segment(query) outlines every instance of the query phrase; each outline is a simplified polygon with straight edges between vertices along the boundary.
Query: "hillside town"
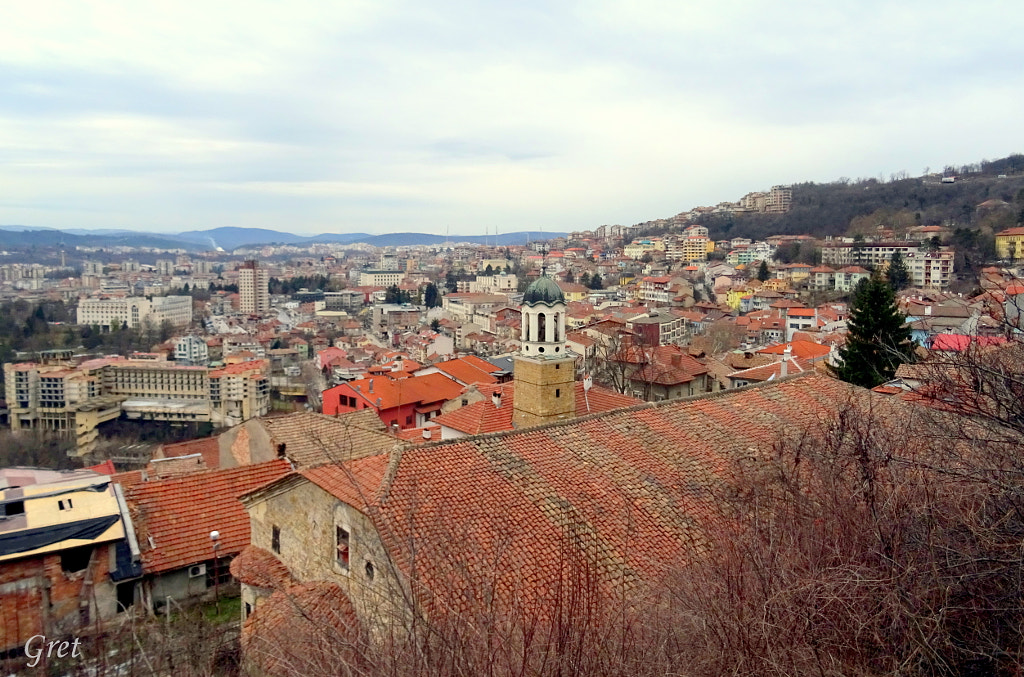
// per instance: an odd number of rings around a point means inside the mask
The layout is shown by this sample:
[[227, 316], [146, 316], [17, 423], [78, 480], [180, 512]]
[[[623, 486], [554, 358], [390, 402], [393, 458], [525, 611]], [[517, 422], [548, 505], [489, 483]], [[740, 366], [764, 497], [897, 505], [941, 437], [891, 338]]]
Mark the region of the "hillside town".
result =
[[[617, 225], [521, 246], [468, 245], [374, 248], [361, 245], [264, 246], [204, 253], [131, 249], [61, 252], [61, 265], [0, 262], [0, 301], [21, 309], [61, 304], [67, 319], [42, 323], [61, 344], [7, 353], [0, 420], [14, 435], [54, 435], [63, 440], [77, 470], [16, 467], [1, 469], [5, 517], [0, 523], [0, 640], [8, 652], [58, 628], [99, 626], [133, 612], [148, 617], [229, 594], [239, 598], [242, 648], [268, 673], [286, 674], [311, 648], [280, 633], [311, 618], [351, 639], [354, 627], [379, 628], [406, 614], [410, 580], [423, 587], [421, 602], [436, 619], [453, 602], [481, 594], [475, 586], [490, 574], [494, 605], [556, 605], [558, 571], [542, 565], [527, 584], [515, 575], [523, 566], [556, 559], [569, 524], [587, 535], [599, 588], [618, 580], [636, 590], [691, 553], [692, 538], [720, 518], [706, 491], [722, 470], [715, 458], [738, 457], [782, 431], [877, 399], [899, 416], [911, 416], [928, 378], [910, 364], [870, 392], [838, 381], [833, 371], [848, 340], [852, 295], [864, 281], [906, 268], [895, 298], [922, 364], [1017, 341], [1023, 289], [1018, 255], [1024, 228], [996, 234], [998, 257], [974, 276], [958, 268], [946, 227], [879, 228], [876, 236], [817, 239], [805, 235], [715, 241], [687, 216], [657, 235]], [[736, 208], [770, 213], [788, 208], [788, 190], [748, 195]], [[98, 339], [130, 333], [135, 348], [120, 355], [87, 349], [76, 331]], [[106, 444], [115, 424], [120, 435], [138, 431], [136, 444]], [[645, 541], [634, 553], [627, 542], [635, 527]], [[579, 492], [583, 485], [604, 487], [599, 499]], [[180, 431], [177, 438], [156, 439], [152, 431]], [[414, 541], [421, 553], [415, 564], [407, 546]], [[504, 557], [497, 571], [480, 562]], [[627, 502], [638, 512], [628, 518], [619, 508]]]

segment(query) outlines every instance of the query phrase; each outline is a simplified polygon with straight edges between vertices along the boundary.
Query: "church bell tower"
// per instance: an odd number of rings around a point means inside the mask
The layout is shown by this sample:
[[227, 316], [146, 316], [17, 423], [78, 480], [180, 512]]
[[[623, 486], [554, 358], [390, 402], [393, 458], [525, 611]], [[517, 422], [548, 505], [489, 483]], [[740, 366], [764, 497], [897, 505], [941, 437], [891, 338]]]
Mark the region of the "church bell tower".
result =
[[566, 302], [562, 291], [550, 277], [543, 273], [540, 278], [531, 284], [525, 293], [521, 310], [521, 350], [514, 363], [515, 388], [513, 422], [518, 429], [575, 417], [576, 412], [575, 399], [575, 357], [567, 355], [565, 329]]

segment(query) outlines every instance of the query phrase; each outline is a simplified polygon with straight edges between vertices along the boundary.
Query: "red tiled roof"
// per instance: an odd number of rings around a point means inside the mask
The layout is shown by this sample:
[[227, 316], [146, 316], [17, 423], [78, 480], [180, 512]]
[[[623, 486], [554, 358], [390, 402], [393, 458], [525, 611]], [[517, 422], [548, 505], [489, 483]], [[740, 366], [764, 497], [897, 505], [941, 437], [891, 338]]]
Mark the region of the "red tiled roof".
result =
[[[526, 603], [544, 610], [575, 561], [568, 553], [566, 536], [584, 540], [600, 592], [622, 591], [658, 577], [669, 566], [685, 560], [690, 547], [706, 538], [704, 529], [714, 529], [720, 518], [715, 487], [727, 478], [731, 462], [759, 450], [769, 451], [781, 432], [818, 425], [859, 390], [832, 378], [811, 375], [705, 398], [644, 405], [572, 421], [496, 435], [485, 435], [410, 449], [398, 454], [306, 471], [303, 475], [341, 500], [371, 513], [394, 563], [405, 572], [415, 565], [417, 580], [453, 606], [474, 605], [483, 579], [499, 603]], [[356, 464], [377, 463], [371, 474]]]
[[197, 473], [180, 477], [137, 484], [126, 488], [126, 499], [130, 507], [142, 550], [141, 556], [144, 570], [148, 573], [161, 573], [212, 559], [210, 532], [220, 532], [220, 556], [237, 554], [250, 543], [249, 516], [237, 498], [292, 471], [288, 460], [278, 459], [260, 464]]
[[278, 558], [271, 553], [263, 549], [250, 545], [245, 547], [239, 555], [233, 559], [230, 565], [230, 573], [241, 582], [252, 586], [267, 589], [279, 589], [290, 585], [293, 581], [290, 571]]
[[162, 453], [165, 458], [185, 456], [196, 454], [201, 454], [207, 469], [216, 469], [220, 467], [220, 457], [218, 437], [209, 437], [179, 443], [163, 445]]
[[[462, 389], [461, 385], [442, 373], [433, 373], [399, 380], [392, 380], [385, 377], [372, 379], [360, 379], [336, 386], [338, 388], [350, 388], [370, 405], [377, 407], [377, 399], [382, 400], [379, 409], [383, 410], [406, 404], [422, 404], [448, 400], [458, 395]], [[370, 391], [370, 381], [373, 381], [373, 392]]]
[[340, 586], [332, 582], [318, 581], [291, 586], [276, 591], [266, 599], [261, 601], [242, 626], [241, 642], [246, 658], [253, 663], [258, 673], [263, 675], [330, 674], [337, 672], [339, 665], [355, 665], [359, 661], [355, 647], [361, 634], [358, 617], [350, 599]]
[[783, 355], [787, 347], [791, 348], [791, 353], [792, 357], [808, 360], [818, 359], [828, 355], [831, 351], [831, 347], [809, 341], [799, 340], [794, 340], [790, 342], [764, 348], [758, 351], [759, 354]]
[[[513, 382], [478, 388], [486, 399], [449, 412], [433, 419], [433, 423], [471, 435], [512, 430], [515, 390]], [[640, 402], [638, 399], [609, 390], [600, 386], [593, 386], [589, 392], [584, 392], [583, 382], [574, 382], [576, 417], [632, 406]], [[492, 394], [501, 392], [501, 407], [495, 407], [491, 398]]]
[[782, 377], [782, 366], [785, 361], [789, 377], [812, 369], [810, 363], [804, 360], [793, 358], [787, 360], [782, 360], [768, 364], [739, 371], [729, 374], [729, 378], [737, 378], [752, 382], [765, 382], [772, 378], [777, 379]]
[[[494, 383], [498, 380], [490, 373], [498, 370], [492, 365], [485, 363], [486, 369], [472, 362], [466, 358], [457, 358], [431, 365], [463, 384], [482, 383]], [[478, 358], [478, 362], [484, 362]]]

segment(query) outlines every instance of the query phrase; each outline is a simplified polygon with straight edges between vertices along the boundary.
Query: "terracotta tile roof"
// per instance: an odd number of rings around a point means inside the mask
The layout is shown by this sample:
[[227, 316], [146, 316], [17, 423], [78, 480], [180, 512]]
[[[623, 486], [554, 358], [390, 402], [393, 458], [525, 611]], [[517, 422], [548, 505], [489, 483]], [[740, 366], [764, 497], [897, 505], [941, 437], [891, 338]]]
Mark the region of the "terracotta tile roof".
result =
[[165, 444], [162, 448], [162, 453], [165, 458], [185, 456], [200, 454], [204, 461], [206, 469], [216, 469], [220, 467], [220, 457], [219, 446], [217, 437], [208, 437], [174, 444]]
[[[433, 423], [471, 435], [512, 430], [515, 390], [513, 382], [486, 387], [482, 386], [478, 388], [486, 399], [460, 408], [432, 419]], [[637, 405], [641, 400], [595, 385], [586, 393], [582, 382], [574, 382], [575, 393], [576, 417]], [[491, 396], [495, 393], [501, 393], [501, 407], [494, 407]]]
[[[500, 601], [535, 604], [543, 610], [565, 575], [580, 563], [567, 556], [567, 544], [582, 546], [603, 593], [635, 587], [687, 558], [688, 548], [706, 538], [702, 529], [714, 529], [720, 518], [715, 492], [729, 474], [730, 463], [762, 450], [768, 452], [780, 434], [790, 429], [811, 428], [835, 413], [853, 393], [867, 394], [835, 379], [810, 375], [703, 398], [649, 404], [522, 431], [472, 437], [307, 471], [302, 475], [338, 498], [372, 515], [396, 565], [406, 572], [415, 563], [417, 577], [427, 589], [443, 593], [445, 603], [459, 607], [475, 605], [480, 589], [491, 590]], [[415, 541], [415, 559], [407, 546]]]
[[360, 635], [360, 624], [354, 608], [348, 596], [337, 584], [322, 581], [295, 585], [277, 591], [261, 602], [243, 624], [241, 636], [242, 649], [248, 660], [252, 661], [258, 673], [266, 675], [331, 674], [337, 671], [339, 664], [352, 665], [357, 664], [359, 655], [355, 649]]
[[203, 456], [199, 454], [194, 455], [151, 460], [146, 467], [147, 474], [154, 479], [161, 479], [180, 476], [200, 472], [207, 470]]
[[286, 416], [263, 418], [259, 422], [266, 430], [275, 449], [281, 444], [285, 444], [284, 453], [297, 467], [304, 468], [387, 452], [394, 446], [395, 441], [372, 408], [342, 414], [333, 417], [311, 412], [298, 412]]
[[453, 379], [467, 385], [473, 383], [494, 383], [498, 380], [491, 374], [497, 370], [494, 366], [479, 359], [476, 362], [484, 363], [484, 367], [465, 358], [457, 358], [432, 365]]
[[112, 481], [125, 487], [140, 483], [148, 480], [148, 476], [144, 470], [136, 470], [117, 473], [111, 477]]
[[735, 372], [728, 376], [732, 379], [741, 379], [750, 382], [764, 382], [769, 380], [782, 378], [782, 366], [784, 361], [787, 366], [788, 376], [792, 376], [814, 369], [808, 361], [795, 358], [790, 359], [776, 362]]
[[141, 556], [144, 571], [148, 573], [162, 573], [212, 559], [210, 532], [219, 530], [221, 546], [219, 552], [221, 556], [235, 555], [248, 545], [250, 536], [249, 517], [237, 497], [281, 477], [292, 470], [287, 460], [277, 459], [265, 463], [228, 469], [207, 471], [176, 478], [141, 483], [126, 488], [126, 495], [142, 551]]
[[758, 354], [773, 355], [783, 355], [787, 347], [791, 348], [791, 353], [792, 357], [808, 360], [814, 360], [822, 358], [831, 353], [831, 347], [809, 341], [801, 340], [794, 340], [788, 343], [784, 343], [764, 348], [758, 351]]
[[[441, 373], [433, 373], [405, 379], [395, 380], [384, 378], [355, 380], [335, 387], [350, 388], [368, 404], [377, 407], [377, 398], [381, 400], [380, 409], [389, 409], [405, 404], [424, 404], [445, 401], [459, 394], [462, 388], [460, 384]], [[369, 390], [373, 380], [373, 393]]]
[[251, 586], [267, 589], [282, 589], [294, 583], [291, 573], [285, 565], [273, 554], [256, 546], [250, 545], [245, 547], [239, 555], [231, 561], [230, 572], [238, 581]]

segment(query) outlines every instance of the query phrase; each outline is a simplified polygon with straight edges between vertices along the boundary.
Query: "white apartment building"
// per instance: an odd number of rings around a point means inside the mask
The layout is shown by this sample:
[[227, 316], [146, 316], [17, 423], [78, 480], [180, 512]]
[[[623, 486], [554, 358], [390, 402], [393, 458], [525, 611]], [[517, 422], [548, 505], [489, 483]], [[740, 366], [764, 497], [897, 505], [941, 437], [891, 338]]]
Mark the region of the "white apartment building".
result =
[[165, 321], [178, 328], [190, 326], [192, 319], [192, 298], [187, 296], [148, 297], [134, 297], [103, 299], [83, 299], [79, 302], [77, 310], [77, 325], [96, 325], [105, 330], [109, 330], [115, 324], [134, 329], [149, 325], [158, 327]]
[[365, 270], [360, 272], [359, 279], [359, 285], [364, 286], [387, 287], [400, 284], [407, 274], [403, 271], [395, 270]]
[[238, 282], [239, 288], [239, 310], [245, 314], [261, 314], [270, 309], [269, 296], [269, 271], [265, 268], [260, 266], [256, 260], [250, 260], [245, 262], [239, 270]]
[[932, 251], [916, 242], [877, 242], [873, 243], [827, 243], [822, 249], [822, 264], [844, 266], [857, 265], [882, 269], [886, 269], [894, 253], [899, 250], [910, 274], [912, 286], [925, 289], [943, 289], [948, 287], [952, 276], [954, 252], [948, 248]]
[[198, 336], [193, 335], [189, 335], [180, 338], [176, 341], [174, 357], [175, 361], [180, 364], [201, 366], [205, 366], [209, 360], [209, 349], [204, 339]]
[[518, 280], [516, 275], [504, 274], [485, 276], [479, 276], [468, 284], [468, 291], [472, 293], [495, 294], [505, 294], [518, 292]]

